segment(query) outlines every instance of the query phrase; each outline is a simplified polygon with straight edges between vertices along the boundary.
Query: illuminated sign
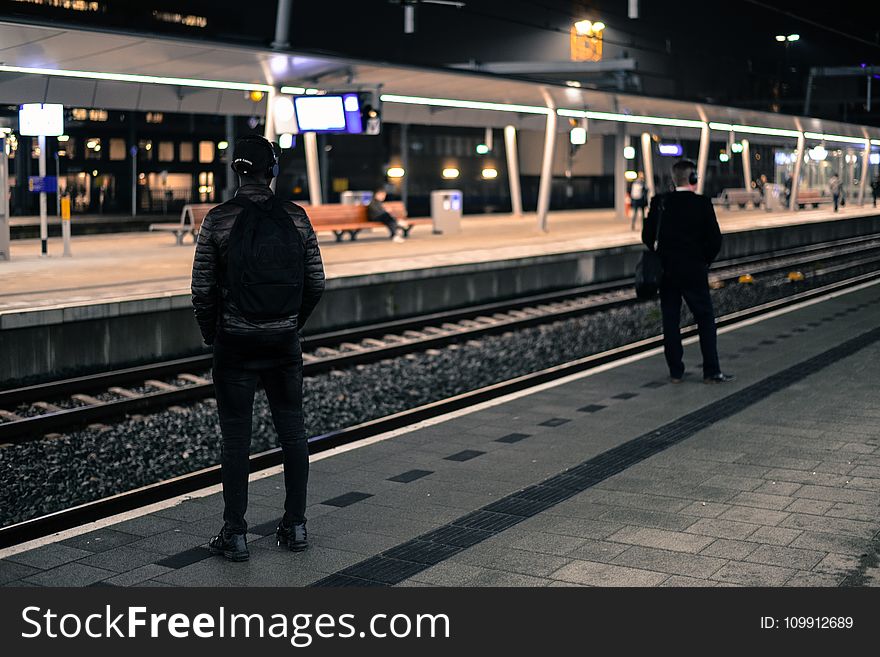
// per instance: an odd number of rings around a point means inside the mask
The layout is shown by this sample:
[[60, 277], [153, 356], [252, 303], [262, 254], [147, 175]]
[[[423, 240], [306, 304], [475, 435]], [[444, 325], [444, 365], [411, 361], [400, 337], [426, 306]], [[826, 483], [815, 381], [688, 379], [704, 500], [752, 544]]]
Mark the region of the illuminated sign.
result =
[[661, 143], [657, 146], [660, 156], [680, 157], [683, 153], [683, 148], [681, 144]]
[[30, 103], [21, 105], [19, 112], [19, 132], [26, 136], [58, 136], [64, 134], [63, 123], [63, 106], [59, 104]]

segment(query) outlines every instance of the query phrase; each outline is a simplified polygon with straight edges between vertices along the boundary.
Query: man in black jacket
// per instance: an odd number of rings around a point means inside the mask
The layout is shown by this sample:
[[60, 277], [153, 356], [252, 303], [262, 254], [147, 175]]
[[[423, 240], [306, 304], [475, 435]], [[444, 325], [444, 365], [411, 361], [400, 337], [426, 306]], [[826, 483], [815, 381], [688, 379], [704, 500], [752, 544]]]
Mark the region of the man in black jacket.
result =
[[721, 233], [710, 198], [693, 193], [697, 179], [695, 162], [683, 160], [674, 164], [672, 173], [676, 191], [654, 197], [643, 226], [642, 241], [651, 249], [656, 248], [662, 262], [664, 274], [660, 289], [660, 297], [664, 339], [664, 350], [672, 382], [681, 384], [684, 374], [683, 351], [680, 330], [681, 301], [683, 297], [697, 322], [703, 362], [703, 375], [705, 383], [722, 383], [732, 380], [733, 376], [721, 372], [718, 356], [714, 311], [708, 285], [707, 269], [719, 253], [721, 246]]
[[[205, 343], [214, 347], [213, 377], [222, 436], [222, 478], [225, 507], [223, 529], [208, 543], [211, 550], [232, 560], [243, 561], [249, 557], [245, 538], [249, 461], [254, 394], [258, 380], [263, 383], [283, 454], [285, 488], [285, 511], [277, 529], [278, 540], [296, 552], [307, 547], [305, 508], [308, 471], [308, 448], [304, 429], [302, 405], [302, 355], [298, 333], [318, 303], [324, 289], [324, 271], [316, 237], [305, 210], [289, 201], [281, 205], [299, 234], [303, 246], [301, 301], [297, 312], [285, 317], [265, 320], [248, 319], [235, 304], [226, 275], [229, 252], [230, 234], [236, 221], [246, 210], [230, 201], [213, 208], [205, 218], [199, 233], [192, 272], [192, 297], [195, 314]], [[277, 202], [269, 185], [277, 173], [277, 151], [274, 145], [261, 137], [251, 135], [236, 142], [232, 167], [241, 178], [236, 200], [256, 210], [269, 212]]]

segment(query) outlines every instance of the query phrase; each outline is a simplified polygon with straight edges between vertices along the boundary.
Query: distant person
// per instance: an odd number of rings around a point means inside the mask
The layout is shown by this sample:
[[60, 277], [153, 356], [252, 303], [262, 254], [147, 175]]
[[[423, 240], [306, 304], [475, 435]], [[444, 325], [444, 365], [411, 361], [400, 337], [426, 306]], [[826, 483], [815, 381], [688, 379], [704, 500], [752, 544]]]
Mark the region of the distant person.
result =
[[873, 206], [876, 207], [877, 205], [877, 201], [880, 196], [880, 173], [874, 179], [871, 184], [872, 188]]
[[204, 220], [198, 238], [192, 273], [192, 298], [196, 317], [205, 343], [214, 347], [213, 379], [223, 441], [221, 461], [224, 504], [223, 529], [208, 542], [211, 551], [237, 562], [250, 558], [246, 542], [249, 462], [254, 395], [258, 381], [264, 387], [283, 454], [285, 490], [284, 514], [277, 527], [277, 540], [295, 552], [307, 548], [305, 508], [309, 463], [302, 408], [303, 365], [299, 334], [317, 304], [324, 289], [324, 273], [317, 239], [304, 209], [290, 202], [281, 202], [268, 186], [278, 173], [276, 146], [256, 134], [237, 140], [231, 166], [241, 179], [235, 197], [211, 210]]
[[398, 243], [405, 241], [406, 235], [406, 229], [410, 226], [407, 222], [399, 220], [387, 211], [383, 204], [387, 197], [387, 191], [383, 188], [378, 188], [374, 193], [372, 198], [367, 207], [368, 219], [371, 221], [380, 222], [386, 225], [389, 229], [392, 240]]
[[833, 206], [834, 212], [838, 212], [841, 199], [842, 185], [841, 180], [837, 173], [833, 172], [828, 182], [828, 187], [833, 199]]
[[792, 192], [793, 182], [793, 178], [789, 175], [785, 175], [784, 185], [785, 203], [787, 207], [790, 202]]
[[703, 379], [705, 383], [724, 383], [732, 380], [734, 376], [722, 373], [719, 363], [713, 305], [708, 284], [708, 267], [719, 253], [721, 245], [721, 233], [710, 198], [693, 193], [697, 183], [696, 164], [689, 160], [682, 160], [673, 165], [672, 174], [675, 191], [653, 197], [642, 231], [642, 241], [653, 250], [659, 222], [659, 239], [657, 248], [663, 267], [663, 277], [660, 288], [660, 296], [664, 341], [664, 351], [672, 383], [682, 383], [685, 370], [680, 329], [681, 304], [683, 297], [697, 322], [703, 362]]
[[641, 212], [641, 218], [643, 223], [644, 221], [647, 204], [647, 189], [645, 181], [645, 176], [643, 172], [639, 172], [636, 179], [632, 183], [630, 190], [630, 195], [632, 211], [631, 230], [635, 230], [636, 226], [636, 218], [638, 213]]

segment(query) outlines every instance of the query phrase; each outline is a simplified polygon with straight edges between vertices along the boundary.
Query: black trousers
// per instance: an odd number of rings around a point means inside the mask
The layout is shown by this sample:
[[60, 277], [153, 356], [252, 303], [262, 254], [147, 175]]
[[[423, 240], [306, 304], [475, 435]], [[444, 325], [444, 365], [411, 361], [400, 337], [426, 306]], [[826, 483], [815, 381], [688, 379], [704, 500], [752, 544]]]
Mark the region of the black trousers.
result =
[[665, 273], [660, 289], [660, 296], [664, 341], [664, 352], [671, 376], [679, 379], [684, 374], [683, 350], [680, 330], [681, 308], [682, 298], [686, 302], [697, 323], [701, 350], [703, 359], [703, 374], [705, 378], [720, 373], [714, 312], [706, 274], [705, 270], [681, 273]]
[[245, 518], [248, 502], [248, 478], [254, 395], [258, 381], [262, 383], [268, 399], [274, 424], [283, 454], [285, 490], [284, 521], [286, 525], [305, 522], [306, 495], [309, 467], [307, 442], [304, 427], [302, 405], [302, 357], [299, 339], [294, 331], [281, 334], [244, 336], [219, 333], [214, 347], [213, 376], [222, 436], [222, 479], [225, 508], [224, 519], [228, 531], [232, 533], [247, 533], [247, 524]]
[[373, 220], [381, 222], [387, 226], [390, 232], [390, 236], [393, 238], [398, 231], [403, 232], [399, 222], [394, 216], [387, 212], [384, 212]]

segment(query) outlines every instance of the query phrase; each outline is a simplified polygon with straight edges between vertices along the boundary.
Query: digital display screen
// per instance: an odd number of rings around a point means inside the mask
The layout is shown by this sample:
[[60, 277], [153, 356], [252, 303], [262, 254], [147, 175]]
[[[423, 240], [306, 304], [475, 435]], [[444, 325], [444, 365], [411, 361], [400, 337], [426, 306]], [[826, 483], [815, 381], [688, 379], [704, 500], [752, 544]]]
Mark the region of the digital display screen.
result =
[[675, 143], [660, 143], [658, 147], [660, 155], [665, 156], [673, 156], [680, 157], [683, 153], [683, 148], [681, 144]]
[[31, 136], [57, 136], [63, 134], [63, 106], [59, 104], [48, 104], [35, 103], [21, 105], [19, 111], [19, 130], [22, 135]]
[[356, 93], [337, 95], [315, 95], [299, 96], [294, 98], [294, 103], [297, 125], [300, 132], [335, 132], [355, 134], [359, 134], [363, 132], [359, 100]]

